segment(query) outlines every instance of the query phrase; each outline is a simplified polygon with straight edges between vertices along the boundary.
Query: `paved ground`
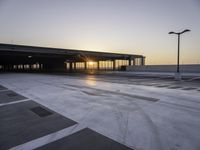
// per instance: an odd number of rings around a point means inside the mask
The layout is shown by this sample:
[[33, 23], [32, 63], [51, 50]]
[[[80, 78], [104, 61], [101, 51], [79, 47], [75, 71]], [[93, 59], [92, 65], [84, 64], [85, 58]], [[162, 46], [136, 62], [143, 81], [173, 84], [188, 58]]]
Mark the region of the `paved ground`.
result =
[[[37, 103], [30, 100], [31, 101], [21, 102], [15, 104], [3, 106], [0, 109], [0, 118], [1, 122], [0, 137], [0, 148], [3, 149], [11, 148], [17, 145], [25, 143], [48, 134], [71, 126], [76, 124], [77, 123], [73, 121], [47, 109], [38, 104]], [[41, 112], [40, 110], [38, 115], [37, 111], [33, 111], [39, 108], [43, 109], [43, 113], [39, 113]], [[46, 114], [44, 114], [44, 108], [46, 110]]]
[[[3, 133], [0, 138], [0, 143], [4, 143], [3, 146], [14, 149], [49, 149], [49, 147], [57, 147], [58, 150], [66, 147], [70, 149], [76, 148], [87, 149], [103, 149], [116, 149], [117, 146], [120, 149], [153, 150], [200, 150], [200, 83], [198, 78], [186, 79], [182, 81], [175, 81], [169, 77], [158, 76], [157, 78], [150, 77], [105, 75], [55, 75], [33, 74], [21, 74], [0, 74], [0, 123], [0, 133]], [[26, 126], [23, 136], [19, 134], [14, 134], [14, 132], [21, 132], [21, 128], [15, 129], [15, 123], [11, 123], [5, 128], [6, 122], [15, 122], [19, 124]], [[56, 118], [52, 118], [52, 113], [57, 115], [57, 118], [64, 118], [61, 124], [67, 120], [66, 123], [72, 122], [71, 125], [58, 127]], [[49, 130], [47, 134], [41, 126], [41, 121], [44, 126], [53, 125], [55, 130]], [[23, 116], [28, 116], [29, 120], [27, 124], [34, 121], [38, 122], [31, 125], [27, 125], [21, 120]], [[49, 123], [43, 120], [36, 118], [32, 120], [33, 116], [38, 118], [37, 112], [40, 112]], [[14, 143], [12, 140], [5, 142], [8, 139], [12, 139], [18, 138], [19, 142]], [[44, 110], [38, 109], [34, 112], [36, 105], [46, 109]], [[41, 129], [42, 135], [32, 134]], [[12, 91], [16, 92], [14, 97]], [[26, 140], [20, 139], [24, 136]], [[80, 147], [74, 147], [80, 144]]]

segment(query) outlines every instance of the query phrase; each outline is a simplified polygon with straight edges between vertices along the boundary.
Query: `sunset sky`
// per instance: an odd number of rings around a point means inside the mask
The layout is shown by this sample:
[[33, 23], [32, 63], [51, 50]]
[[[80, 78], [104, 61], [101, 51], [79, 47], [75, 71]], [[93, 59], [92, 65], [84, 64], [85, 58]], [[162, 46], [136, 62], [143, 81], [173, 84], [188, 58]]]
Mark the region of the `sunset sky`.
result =
[[181, 31], [185, 29], [189, 29], [192, 31], [186, 33], [181, 36], [181, 58], [180, 62], [186, 64], [196, 63], [200, 64], [200, 0], [0, 0], [0, 43], [22, 44], [27, 45], [64, 48], [71, 49], [77, 49], [112, 52], [122, 53], [139, 54], [146, 56], [146, 64], [175, 64], [177, 55], [177, 36], [168, 34], [169, 31]]

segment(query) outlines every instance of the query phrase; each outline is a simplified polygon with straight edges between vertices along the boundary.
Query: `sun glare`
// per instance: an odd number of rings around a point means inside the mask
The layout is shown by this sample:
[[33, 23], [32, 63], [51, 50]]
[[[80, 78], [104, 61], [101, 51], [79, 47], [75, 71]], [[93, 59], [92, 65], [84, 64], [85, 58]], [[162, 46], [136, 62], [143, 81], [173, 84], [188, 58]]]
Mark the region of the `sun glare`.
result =
[[95, 63], [91, 61], [88, 62], [89, 65], [93, 65]]

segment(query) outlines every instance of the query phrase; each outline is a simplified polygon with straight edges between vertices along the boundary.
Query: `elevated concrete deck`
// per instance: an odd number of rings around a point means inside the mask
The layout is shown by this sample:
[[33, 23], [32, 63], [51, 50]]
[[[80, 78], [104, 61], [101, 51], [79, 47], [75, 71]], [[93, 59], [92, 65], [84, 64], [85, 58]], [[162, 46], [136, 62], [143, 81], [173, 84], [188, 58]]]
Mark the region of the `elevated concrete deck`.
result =
[[[199, 142], [200, 138], [199, 129], [200, 131], [200, 84], [199, 80], [189, 80], [175, 81], [170, 78], [155, 78], [136, 76], [90, 75], [82, 75], [78, 74], [69, 76], [65, 75], [31, 74], [0, 74], [0, 84], [8, 89], [26, 97], [27, 101], [20, 100], [15, 103], [3, 103], [0, 107], [0, 121], [4, 125], [0, 129], [0, 133], [1, 139], [5, 139], [1, 144], [6, 147], [12, 147], [12, 149], [30, 149], [56, 147], [61, 148], [67, 146], [72, 147], [80, 144], [82, 149], [92, 147], [88, 141], [92, 138], [97, 145], [104, 142], [106, 149], [110, 150], [110, 146], [120, 144], [120, 149], [166, 150], [174, 149], [189, 150], [197, 150], [200, 146]], [[33, 102], [36, 107], [40, 106], [57, 115], [57, 119], [50, 115], [46, 117], [40, 117], [31, 110]], [[64, 119], [68, 118], [78, 123], [66, 128], [58, 129], [56, 124], [60, 117]], [[28, 124], [23, 131], [15, 129], [19, 125], [24, 126]], [[43, 135], [32, 136], [39, 132], [43, 133], [49, 131]], [[13, 143], [15, 138], [20, 143]], [[55, 129], [54, 131], [50, 130], [49, 126]], [[86, 131], [87, 127], [93, 131]], [[27, 119], [23, 119], [24, 116], [29, 116]], [[3, 88], [1, 92], [6, 92]], [[61, 125], [65, 122], [61, 120]], [[13, 123], [14, 120], [19, 123]], [[80, 137], [84, 136], [85, 140]], [[18, 133], [13, 131], [21, 131]], [[33, 135], [30, 131], [34, 132]]]

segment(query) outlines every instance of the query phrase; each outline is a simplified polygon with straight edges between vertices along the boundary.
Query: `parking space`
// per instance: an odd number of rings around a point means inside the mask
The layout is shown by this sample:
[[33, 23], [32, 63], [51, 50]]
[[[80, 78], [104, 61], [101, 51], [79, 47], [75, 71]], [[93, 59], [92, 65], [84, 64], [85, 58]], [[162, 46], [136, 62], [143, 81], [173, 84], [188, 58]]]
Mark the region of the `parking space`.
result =
[[134, 150], [130, 148], [115, 141], [100, 134], [88, 128], [86, 128], [82, 130], [71, 135], [54, 142], [50, 143], [39, 148], [36, 150], [53, 150], [57, 149], [62, 150]]
[[0, 149], [6, 149], [25, 143], [29, 141], [46, 135], [57, 131], [71, 126], [75, 124], [76, 124], [76, 122], [72, 120], [62, 116], [55, 112], [33, 101], [26, 101], [28, 102], [23, 102], [15, 104], [0, 107], [0, 124], [1, 122], [0, 129]]
[[10, 90], [5, 90], [7, 91], [1, 91], [0, 94], [0, 104], [7, 103], [11, 102], [18, 101], [22, 100], [27, 99], [27, 98], [15, 92]]

